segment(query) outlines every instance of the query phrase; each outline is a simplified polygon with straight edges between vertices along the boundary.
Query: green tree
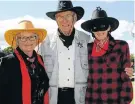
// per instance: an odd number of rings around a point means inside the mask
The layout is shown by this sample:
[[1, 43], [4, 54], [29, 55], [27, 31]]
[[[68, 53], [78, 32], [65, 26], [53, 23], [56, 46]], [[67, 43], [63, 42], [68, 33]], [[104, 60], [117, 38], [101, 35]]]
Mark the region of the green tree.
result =
[[135, 58], [133, 53], [132, 55], [131, 53], [130, 58], [132, 60]]
[[6, 47], [3, 51], [4, 53], [9, 54], [13, 52], [13, 48], [10, 46], [8, 47]]

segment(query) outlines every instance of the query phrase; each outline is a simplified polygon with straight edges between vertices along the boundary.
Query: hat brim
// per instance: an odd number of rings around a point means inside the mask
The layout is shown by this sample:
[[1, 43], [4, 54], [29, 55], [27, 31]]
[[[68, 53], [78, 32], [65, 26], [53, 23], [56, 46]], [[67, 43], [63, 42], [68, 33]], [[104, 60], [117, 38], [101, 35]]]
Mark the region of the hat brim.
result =
[[49, 12], [46, 13], [47, 16], [54, 20], [56, 20], [55, 17], [56, 14], [62, 12], [68, 11], [72, 11], [76, 13], [77, 15], [77, 20], [79, 20], [83, 17], [84, 13], [84, 9], [82, 7], [76, 6], [78, 7], [75, 7], [67, 9], [57, 11]]
[[39, 39], [38, 40], [38, 44], [37, 45], [42, 42], [45, 38], [47, 34], [47, 31], [45, 29], [41, 29], [35, 28], [37, 29], [14, 29], [6, 31], [4, 37], [5, 35], [5, 39], [6, 41], [11, 47], [16, 48], [16, 35], [20, 33], [25, 31], [30, 32], [37, 34]]
[[119, 25], [119, 21], [116, 19], [111, 17], [107, 17], [105, 18], [101, 18], [89, 20], [82, 23], [81, 26], [85, 31], [92, 32], [91, 29], [92, 25], [100, 22], [109, 23], [111, 27], [111, 30], [109, 31], [113, 31], [117, 29]]

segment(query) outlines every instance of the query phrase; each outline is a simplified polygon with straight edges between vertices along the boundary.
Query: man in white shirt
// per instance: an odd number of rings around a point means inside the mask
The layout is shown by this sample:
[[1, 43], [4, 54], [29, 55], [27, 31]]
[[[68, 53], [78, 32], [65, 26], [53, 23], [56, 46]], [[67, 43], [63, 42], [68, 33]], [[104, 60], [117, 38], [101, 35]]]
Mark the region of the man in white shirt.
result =
[[[50, 80], [49, 82], [50, 86], [50, 95], [49, 93], [50, 99], [50, 104], [85, 104], [85, 96], [87, 84], [88, 70], [88, 62], [87, 43], [92, 42], [92, 38], [88, 35], [83, 32], [76, 30], [74, 27], [75, 22], [79, 20], [83, 17], [84, 13], [84, 9], [81, 6], [73, 7], [72, 3], [70, 0], [66, 1], [60, 0], [58, 3], [58, 10], [53, 12], [50, 12], [46, 13], [47, 16], [56, 21], [58, 25], [58, 29], [55, 33], [51, 34], [49, 34], [43, 44], [41, 45], [40, 50], [41, 54], [43, 58], [46, 70]], [[128, 68], [130, 74], [131, 73], [133, 72], [129, 69]]]

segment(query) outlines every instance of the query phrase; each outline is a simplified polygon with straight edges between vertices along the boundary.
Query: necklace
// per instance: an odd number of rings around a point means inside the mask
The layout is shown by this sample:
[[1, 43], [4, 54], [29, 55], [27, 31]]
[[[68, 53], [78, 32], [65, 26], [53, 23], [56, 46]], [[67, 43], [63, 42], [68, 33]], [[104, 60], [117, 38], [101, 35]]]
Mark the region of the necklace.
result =
[[35, 71], [34, 69], [36, 68], [36, 67], [34, 63], [35, 59], [35, 57], [31, 58], [28, 57], [27, 59], [31, 64], [30, 66], [33, 70], [32, 71], [34, 75]]

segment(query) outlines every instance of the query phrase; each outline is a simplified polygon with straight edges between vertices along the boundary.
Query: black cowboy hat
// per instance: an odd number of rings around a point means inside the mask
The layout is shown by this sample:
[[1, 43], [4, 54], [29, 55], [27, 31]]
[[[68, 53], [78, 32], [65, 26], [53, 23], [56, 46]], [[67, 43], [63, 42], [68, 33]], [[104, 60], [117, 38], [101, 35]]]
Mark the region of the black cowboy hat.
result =
[[47, 12], [46, 15], [52, 19], [55, 20], [55, 15], [60, 12], [68, 11], [72, 11], [76, 13], [77, 15], [77, 20], [81, 19], [83, 17], [84, 13], [84, 9], [83, 8], [79, 6], [73, 7], [73, 5], [71, 1], [69, 0], [59, 0], [58, 6], [58, 10], [56, 11], [51, 12]]
[[106, 12], [99, 7], [97, 7], [97, 9], [93, 11], [92, 17], [91, 20], [86, 21], [81, 24], [81, 27], [85, 30], [89, 32], [93, 32], [91, 31], [93, 24], [102, 23], [106, 23], [110, 25], [111, 26], [111, 30], [109, 31], [113, 31], [118, 28], [119, 24], [119, 22], [116, 18], [110, 17], [108, 17]]

